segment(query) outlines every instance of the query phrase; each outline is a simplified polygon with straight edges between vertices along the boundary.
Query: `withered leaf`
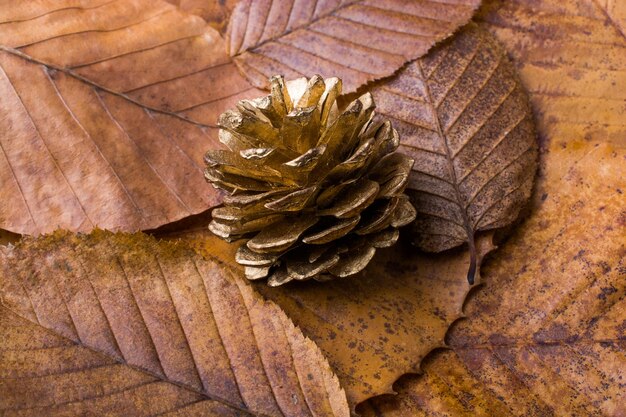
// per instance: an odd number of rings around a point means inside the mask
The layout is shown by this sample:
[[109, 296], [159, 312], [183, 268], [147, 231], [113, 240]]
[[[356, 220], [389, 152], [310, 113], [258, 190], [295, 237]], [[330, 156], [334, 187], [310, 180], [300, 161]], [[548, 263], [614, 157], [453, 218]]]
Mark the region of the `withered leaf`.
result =
[[267, 80], [271, 75], [282, 74], [288, 79], [319, 74], [325, 77], [338, 77], [343, 80], [344, 93], [350, 93], [370, 81], [391, 75], [406, 62], [424, 55], [437, 42], [443, 40], [468, 21], [481, 0], [449, 0], [444, 2], [401, 0], [386, 1], [362, 0], [307, 1], [285, 0], [265, 0], [261, 1], [243, 0], [233, 10], [227, 31], [227, 49], [241, 70], [254, 85], [260, 88], [268, 88]]
[[[538, 117], [538, 127], [541, 143], [552, 140], [565, 144], [570, 140], [598, 140], [623, 145], [626, 137], [626, 109], [623, 104], [626, 99], [626, 31], [621, 29], [619, 18], [611, 19], [595, 1], [564, 2], [555, 0], [528, 1], [519, 0], [509, 3], [492, 2], [486, 10], [494, 10], [483, 17], [485, 27], [495, 35], [511, 55], [518, 69], [523, 84], [530, 94], [532, 104]], [[598, 1], [613, 6], [615, 11], [625, 10], [626, 2]]]
[[424, 365], [424, 375], [404, 379], [394, 387], [400, 396], [371, 400], [360, 409], [365, 417], [426, 416], [434, 415], [525, 416], [620, 416], [626, 414], [626, 391], [624, 387], [626, 323], [626, 215], [623, 192], [626, 188], [623, 166], [626, 161], [626, 149], [607, 144], [572, 142], [564, 150], [556, 140], [545, 159], [546, 177], [535, 202], [536, 212], [483, 268], [484, 287], [466, 305], [467, 318], [451, 329], [446, 341], [453, 350], [433, 357]]
[[205, 260], [186, 247], [157, 241], [144, 235], [128, 235], [97, 231], [90, 235], [74, 236], [64, 233], [23, 241], [15, 247], [0, 247], [0, 379], [0, 412], [4, 416], [79, 415], [138, 416], [142, 415], [289, 416], [350, 416], [345, 394], [319, 349], [303, 335], [274, 303], [265, 301], [227, 267], [213, 260]]
[[[607, 19], [606, 8], [612, 2], [534, 0], [489, 3], [483, 25], [507, 46], [531, 95], [541, 137], [540, 175], [529, 219], [483, 268], [485, 288], [466, 304], [468, 319], [452, 329], [447, 340], [454, 350], [433, 356], [424, 367], [424, 376], [406, 379], [395, 386], [400, 396], [373, 401], [363, 408], [365, 417], [379, 416], [481, 415], [541, 416], [564, 415], [613, 416], [626, 415], [624, 383], [626, 326], [626, 213], [625, 209], [626, 111], [622, 104], [626, 99], [626, 38], [616, 18]], [[618, 11], [623, 2], [613, 2]]]
[[[273, 289], [262, 283], [254, 286], [262, 295], [278, 304], [301, 329], [303, 333], [315, 341], [327, 358], [345, 390], [351, 407], [373, 396], [392, 392], [392, 385], [403, 373], [418, 372], [421, 359], [433, 349], [445, 345], [443, 340], [449, 325], [462, 315], [462, 305], [470, 287], [465, 279], [470, 257], [467, 250], [445, 255], [416, 254], [411, 246], [398, 244], [392, 248], [380, 250], [364, 271], [355, 276], [323, 283], [297, 282]], [[234, 260], [237, 245], [225, 243], [205, 230], [179, 234], [199, 252], [215, 256], [241, 270]], [[494, 248], [490, 235], [477, 239], [479, 260]]]
[[[533, 122], [527, 97], [519, 82], [512, 64], [492, 36], [474, 24], [470, 24], [450, 40], [439, 46], [425, 57], [411, 63], [392, 79], [372, 89], [380, 113], [394, 120], [394, 125], [400, 134], [402, 150], [416, 160], [406, 191], [419, 214], [410, 228], [414, 243], [423, 250], [436, 252], [452, 248], [468, 241], [473, 260], [475, 232], [507, 226], [517, 218], [520, 210], [530, 195], [536, 169], [537, 147]], [[475, 261], [471, 263], [468, 278], [472, 283]]]
[[0, 17], [0, 190], [3, 200], [0, 210], [0, 227], [17, 233], [36, 234], [63, 228], [75, 231], [87, 231], [96, 226], [114, 230], [151, 229], [206, 209], [217, 202], [217, 195], [202, 179], [202, 155], [207, 148], [217, 146], [217, 131], [211, 128], [220, 113], [238, 99], [259, 93], [239, 75], [224, 50], [224, 44], [218, 33], [199, 18], [182, 13], [173, 6], [160, 1], [138, 0], [118, 2], [98, 1], [82, 6], [70, 0], [46, 3], [14, 2], [2, 7]]

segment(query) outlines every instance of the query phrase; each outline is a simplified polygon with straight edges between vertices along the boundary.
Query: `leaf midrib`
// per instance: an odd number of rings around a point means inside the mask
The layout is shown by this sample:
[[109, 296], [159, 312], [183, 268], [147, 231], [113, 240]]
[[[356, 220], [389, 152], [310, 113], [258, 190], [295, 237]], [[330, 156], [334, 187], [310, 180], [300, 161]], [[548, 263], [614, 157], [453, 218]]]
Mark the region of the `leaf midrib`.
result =
[[21, 318], [37, 326], [47, 332], [53, 335], [69, 342], [74, 346], [78, 346], [114, 362], [154, 378], [159, 381], [177, 386], [187, 391], [192, 392], [201, 396], [206, 400], [216, 401], [229, 407], [245, 413], [251, 416], [260, 417], [273, 417], [268, 415], [256, 413], [241, 407], [229, 401], [218, 396], [212, 395], [192, 387], [186, 384], [171, 380], [139, 366], [130, 364], [123, 360], [112, 356], [105, 352], [70, 338], [62, 334], [44, 326], [41, 323], [33, 321], [6, 305], [0, 300], [0, 308], [3, 308]]
[[214, 124], [206, 124], [195, 121], [179, 113], [165, 110], [145, 104], [121, 92], [116, 91], [95, 82], [77, 73], [70, 69], [52, 64], [38, 59], [22, 52], [17, 49], [0, 44], [0, 50], [20, 58], [32, 64], [41, 65], [49, 69], [63, 73], [92, 87], [123, 99], [139, 107], [152, 112], [167, 115], [202, 128], [217, 128], [218, 126]]
[[[430, 109], [435, 119], [437, 129], [437, 133], [444, 145], [446, 153], [446, 159], [449, 173], [455, 193], [456, 203], [459, 209], [463, 221], [470, 253], [470, 266], [468, 272], [468, 280], [472, 285], [474, 282], [474, 275], [476, 271], [477, 255], [476, 246], [474, 240], [474, 232], [467, 211], [467, 207], [464, 202], [459, 186], [453, 164], [454, 158], [448, 144], [447, 137], [442, 127], [438, 112], [434, 104], [429, 85], [423, 70], [421, 60], [416, 61], [420, 76], [424, 81], [424, 90], [427, 96], [427, 105]], [[470, 66], [471, 61], [466, 65]]]

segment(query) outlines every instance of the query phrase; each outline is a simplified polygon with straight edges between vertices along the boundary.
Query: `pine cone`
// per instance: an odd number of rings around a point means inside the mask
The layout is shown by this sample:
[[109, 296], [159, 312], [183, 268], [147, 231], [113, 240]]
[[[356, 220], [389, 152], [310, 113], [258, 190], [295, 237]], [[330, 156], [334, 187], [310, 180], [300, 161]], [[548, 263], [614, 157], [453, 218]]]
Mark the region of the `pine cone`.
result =
[[228, 241], [250, 238], [237, 252], [236, 261], [245, 267], [246, 277], [252, 280], [269, 277], [268, 285], [277, 286], [293, 280], [315, 279], [319, 281], [352, 275], [362, 270], [372, 258], [377, 248], [388, 247], [398, 240], [398, 228], [415, 220], [415, 210], [403, 193], [414, 161], [396, 151], [399, 143], [398, 135], [389, 122], [374, 122], [374, 101], [369, 93], [362, 95], [339, 114], [336, 100], [341, 92], [341, 79], [315, 76], [308, 81], [304, 78], [285, 83], [281, 76], [271, 77], [271, 95], [257, 99], [239, 101], [236, 110], [227, 110], [219, 119], [219, 139], [231, 150], [210, 150], [205, 157], [206, 167], [205, 178], [216, 187], [227, 191], [223, 206], [213, 209], [209, 230]]

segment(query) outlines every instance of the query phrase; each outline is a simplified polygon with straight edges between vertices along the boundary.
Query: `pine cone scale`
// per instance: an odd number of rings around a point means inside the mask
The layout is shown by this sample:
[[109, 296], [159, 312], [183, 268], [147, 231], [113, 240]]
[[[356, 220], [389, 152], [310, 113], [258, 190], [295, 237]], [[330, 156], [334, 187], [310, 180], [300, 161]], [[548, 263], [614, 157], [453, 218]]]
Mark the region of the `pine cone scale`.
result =
[[354, 229], [361, 219], [360, 215], [352, 218], [341, 219], [335, 222], [319, 231], [316, 231], [310, 234], [305, 235], [302, 239], [303, 242], [307, 244], [317, 245], [324, 244], [334, 241], [344, 236]]
[[320, 281], [357, 274], [369, 263], [378, 248], [390, 246], [398, 240], [398, 227], [415, 218], [415, 211], [403, 194], [413, 162], [411, 158], [395, 152], [399, 144], [398, 135], [389, 122], [377, 122], [373, 120], [375, 106], [371, 94], [365, 94], [349, 104], [344, 111], [339, 111], [336, 101], [341, 92], [341, 80], [315, 76], [310, 79], [300, 79], [285, 83], [282, 77], [272, 77], [270, 95], [258, 99], [240, 101], [235, 108], [220, 116], [220, 139], [229, 149], [207, 151], [205, 176], [214, 186], [228, 191], [223, 206], [214, 209], [209, 229], [226, 240], [249, 239], [237, 250], [236, 261], [243, 266], [248, 279], [268, 279], [268, 285], [276, 286], [295, 280], [315, 279]]
[[264, 229], [247, 242], [247, 247], [255, 252], [264, 253], [276, 253], [284, 251], [290, 248], [306, 230], [319, 221], [319, 218], [312, 216], [304, 216], [299, 218], [287, 218], [283, 221], [273, 224], [271, 228]]
[[345, 188], [343, 193], [337, 197], [332, 207], [318, 211], [320, 215], [328, 215], [340, 218], [348, 218], [353, 217], [371, 204], [376, 198], [380, 188], [379, 183], [363, 178]]

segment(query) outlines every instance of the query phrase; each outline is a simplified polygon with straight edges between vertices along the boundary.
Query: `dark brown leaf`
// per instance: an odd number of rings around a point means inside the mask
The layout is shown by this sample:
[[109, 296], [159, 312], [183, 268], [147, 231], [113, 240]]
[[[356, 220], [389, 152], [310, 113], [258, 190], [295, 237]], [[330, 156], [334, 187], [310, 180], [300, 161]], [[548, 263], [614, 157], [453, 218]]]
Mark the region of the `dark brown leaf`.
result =
[[[412, 62], [394, 78], [373, 89], [379, 113], [394, 120], [394, 124], [400, 134], [402, 150], [416, 160], [407, 191], [419, 214], [411, 229], [414, 243], [424, 250], [438, 252], [469, 242], [470, 252], [474, 253], [474, 236], [476, 232], [503, 227], [513, 222], [530, 195], [536, 169], [537, 147], [533, 122], [528, 101], [511, 64], [498, 44], [488, 33], [472, 24], [422, 59]], [[474, 267], [470, 267], [468, 278], [472, 279]]]
[[75, 231], [89, 231], [95, 226], [115, 230], [151, 229], [207, 209], [218, 201], [218, 194], [205, 184], [202, 175], [202, 156], [206, 149], [217, 145], [217, 132], [211, 128], [220, 113], [239, 99], [258, 92], [241, 77], [224, 51], [224, 44], [218, 33], [199, 18], [182, 13], [173, 6], [160, 1], [136, 0], [119, 2], [95, 1], [86, 6], [74, 6], [74, 1], [45, 2], [12, 2], [0, 12], [0, 188], [3, 201], [0, 210], [0, 227], [17, 233], [36, 234], [63, 228]]
[[72, 416], [81, 415], [140, 416], [349, 416], [345, 394], [318, 348], [300, 332], [276, 305], [262, 300], [247, 284], [224, 265], [202, 258], [180, 245], [161, 243], [142, 235], [118, 235], [98, 231], [81, 237], [61, 233], [36, 240], [28, 239], [14, 248], [0, 247], [0, 413], [4, 416]]
[[320, 74], [325, 77], [338, 77], [344, 80], [344, 93], [350, 93], [370, 81], [391, 75], [405, 63], [422, 56], [437, 42], [443, 40], [468, 21], [481, 0], [449, 0], [444, 2], [425, 0], [396, 0], [383, 2], [371, 0], [331, 0], [307, 1], [285, 0], [242, 0], [234, 9], [227, 31], [228, 50], [241, 70], [254, 85], [260, 88], [268, 88], [268, 77], [277, 74], [284, 75], [287, 79]]

